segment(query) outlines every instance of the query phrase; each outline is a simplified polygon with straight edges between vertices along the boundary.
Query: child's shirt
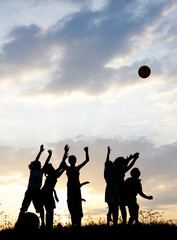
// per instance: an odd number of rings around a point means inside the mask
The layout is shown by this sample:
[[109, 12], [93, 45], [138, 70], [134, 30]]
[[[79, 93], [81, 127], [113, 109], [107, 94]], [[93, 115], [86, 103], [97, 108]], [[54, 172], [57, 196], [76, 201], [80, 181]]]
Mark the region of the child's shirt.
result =
[[42, 182], [43, 173], [43, 169], [38, 169], [34, 167], [33, 166], [30, 170], [30, 175], [29, 179], [28, 188], [39, 189], [41, 188]]
[[67, 201], [70, 202], [75, 202], [79, 201], [80, 202], [82, 198], [81, 195], [80, 184], [79, 177], [80, 173], [79, 172], [79, 168], [77, 167], [67, 167], [66, 169], [66, 173], [68, 178], [67, 187]]
[[141, 181], [140, 179], [131, 178], [127, 178], [122, 187], [122, 195], [124, 200], [136, 199], [137, 194], [141, 192], [142, 192], [142, 188]]
[[68, 187], [70, 186], [74, 186], [72, 185], [77, 186], [80, 188], [80, 184], [79, 177], [80, 173], [79, 172], [79, 168], [77, 167], [67, 167], [66, 172], [68, 179], [67, 187], [68, 185]]
[[107, 185], [106, 184], [106, 189], [109, 191], [114, 191], [114, 192], [118, 190], [118, 188], [116, 178], [115, 172], [113, 167], [112, 165], [111, 167], [109, 162], [106, 162], [105, 165], [104, 177]]
[[52, 172], [54, 173], [49, 174], [46, 178], [44, 185], [42, 189], [51, 193], [52, 191], [53, 193], [56, 183], [57, 183], [58, 173], [57, 171]]

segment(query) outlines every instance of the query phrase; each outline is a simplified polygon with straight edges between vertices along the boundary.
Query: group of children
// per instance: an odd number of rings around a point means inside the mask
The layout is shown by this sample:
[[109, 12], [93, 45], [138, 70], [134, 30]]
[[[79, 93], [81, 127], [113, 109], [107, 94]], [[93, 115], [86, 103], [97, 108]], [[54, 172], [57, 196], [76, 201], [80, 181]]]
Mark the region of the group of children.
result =
[[[42, 168], [39, 159], [41, 155], [44, 150], [44, 145], [40, 145], [40, 150], [35, 160], [29, 165], [30, 173], [28, 187], [25, 194], [22, 204], [17, 222], [22, 219], [30, 204], [32, 201], [34, 206], [37, 213], [40, 213], [41, 221], [41, 228], [46, 228], [51, 231], [53, 227], [53, 218], [55, 206], [55, 201], [58, 201], [58, 198], [56, 194], [55, 187], [57, 180], [62, 174], [65, 170], [68, 178], [67, 187], [67, 196], [68, 208], [71, 215], [72, 226], [81, 226], [81, 220], [83, 215], [82, 210], [82, 206], [81, 189], [82, 185], [86, 184], [89, 182], [80, 183], [79, 178], [79, 171], [89, 160], [88, 146], [84, 148], [86, 157], [85, 161], [81, 165], [75, 166], [77, 158], [73, 155], [68, 156], [69, 152], [69, 146], [65, 144], [63, 158], [58, 168], [56, 170], [49, 161], [52, 155], [52, 151], [48, 149], [48, 156], [43, 167]], [[43, 173], [46, 177], [43, 187], [41, 189]], [[68, 157], [69, 167], [65, 162]], [[46, 211], [46, 220], [44, 214], [44, 207]]]
[[[53, 228], [53, 218], [55, 206], [55, 201], [59, 201], [55, 189], [55, 187], [57, 180], [65, 170], [68, 179], [67, 186], [67, 199], [68, 207], [71, 217], [72, 226], [81, 227], [81, 220], [83, 216], [82, 207], [82, 202], [83, 200], [81, 194], [81, 187], [89, 182], [80, 183], [79, 174], [80, 169], [88, 163], [89, 159], [88, 147], [84, 148], [86, 158], [84, 162], [77, 166], [76, 165], [77, 158], [73, 155], [68, 156], [69, 154], [69, 146], [65, 144], [63, 159], [56, 170], [49, 161], [50, 161], [52, 155], [52, 151], [48, 149], [48, 156], [43, 167], [42, 168], [39, 160], [42, 153], [45, 150], [43, 145], [41, 145], [40, 150], [36, 158], [29, 166], [30, 174], [28, 186], [22, 204], [17, 222], [22, 219], [30, 204], [32, 201], [37, 213], [40, 213], [41, 221], [41, 227], [50, 230]], [[142, 187], [139, 179], [140, 171], [136, 168], [132, 169], [130, 173], [132, 177], [124, 181], [125, 173], [132, 167], [139, 156], [139, 152], [124, 159], [123, 157], [117, 157], [113, 163], [109, 158], [111, 149], [108, 147], [107, 155], [105, 164], [104, 177], [107, 183], [105, 195], [105, 200], [108, 205], [107, 224], [109, 224], [113, 215], [113, 224], [117, 226], [118, 216], [118, 208], [120, 207], [123, 223], [126, 223], [126, 210], [125, 206], [128, 206], [130, 214], [129, 224], [130, 224], [135, 220], [138, 224], [138, 211], [139, 207], [136, 200], [136, 195], [139, 193], [143, 198], [152, 199], [152, 196], [146, 196], [142, 191]], [[42, 182], [43, 175], [44, 173], [46, 177], [43, 187]], [[66, 159], [68, 158], [69, 165], [66, 164]], [[44, 207], [46, 212], [46, 219], [44, 212]]]
[[135, 220], [135, 223], [139, 224], [138, 217], [139, 206], [136, 198], [137, 194], [138, 194], [144, 198], [151, 200], [154, 197], [145, 195], [142, 190], [141, 180], [139, 179], [140, 175], [140, 172], [138, 168], [133, 168], [130, 173], [131, 177], [125, 180], [125, 173], [131, 169], [139, 157], [139, 152], [126, 158], [120, 157], [116, 158], [114, 162], [110, 161], [110, 154], [111, 150], [109, 146], [107, 149], [107, 155], [105, 164], [104, 177], [106, 182], [105, 201], [108, 205], [107, 224], [109, 225], [112, 220], [110, 216], [113, 216], [113, 225], [115, 226], [117, 225], [119, 208], [120, 208], [123, 222], [125, 225], [127, 221], [126, 206], [128, 206], [130, 216], [128, 224], [132, 224]]

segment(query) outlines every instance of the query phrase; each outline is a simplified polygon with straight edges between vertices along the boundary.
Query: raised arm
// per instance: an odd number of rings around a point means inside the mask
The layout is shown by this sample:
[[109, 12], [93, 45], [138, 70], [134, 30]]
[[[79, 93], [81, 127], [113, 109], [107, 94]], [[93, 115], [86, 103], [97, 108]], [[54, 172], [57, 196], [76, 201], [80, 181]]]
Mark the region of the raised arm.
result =
[[126, 172], [130, 170], [132, 168], [136, 161], [139, 157], [139, 153], [138, 152], [133, 155], [130, 155], [128, 159], [127, 157], [128, 164], [131, 160], [131, 163], [130, 164], [126, 166], [125, 171]]
[[110, 161], [109, 157], [110, 155], [111, 149], [108, 145], [107, 150], [107, 152], [106, 163]]
[[84, 165], [88, 163], [89, 159], [88, 147], [85, 147], [84, 149], [86, 156], [86, 160], [81, 164], [77, 167], [77, 168], [81, 169]]
[[48, 150], [48, 154], [49, 154], [46, 160], [42, 169], [44, 169], [46, 167], [50, 160], [52, 155], [52, 150]]
[[56, 170], [59, 171], [63, 168], [64, 168], [63, 172], [61, 174], [63, 173], [67, 165], [66, 166], [66, 162], [65, 162], [68, 156], [69, 150], [70, 147], [67, 145], [65, 145], [64, 150], [64, 154], [61, 162], [59, 166]]
[[44, 150], [44, 145], [41, 145], [40, 148], [40, 150], [36, 157], [35, 161], [39, 161], [39, 159], [42, 153], [45, 149]]
[[65, 170], [65, 168], [61, 168], [58, 172], [59, 167], [57, 170], [56, 168], [57, 174], [57, 178], [58, 178], [62, 175]]

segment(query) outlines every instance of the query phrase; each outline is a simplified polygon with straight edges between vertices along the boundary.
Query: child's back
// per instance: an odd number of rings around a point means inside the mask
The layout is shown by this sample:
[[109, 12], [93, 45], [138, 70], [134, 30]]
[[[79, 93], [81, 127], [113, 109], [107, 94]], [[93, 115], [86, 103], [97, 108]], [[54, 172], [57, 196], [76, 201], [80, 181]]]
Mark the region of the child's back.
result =
[[136, 179], [131, 177], [127, 179], [126, 180], [122, 186], [121, 193], [123, 201], [127, 204], [129, 202], [133, 200], [137, 201], [136, 200], [136, 198], [137, 194], [141, 192], [142, 190], [141, 180], [140, 179]]

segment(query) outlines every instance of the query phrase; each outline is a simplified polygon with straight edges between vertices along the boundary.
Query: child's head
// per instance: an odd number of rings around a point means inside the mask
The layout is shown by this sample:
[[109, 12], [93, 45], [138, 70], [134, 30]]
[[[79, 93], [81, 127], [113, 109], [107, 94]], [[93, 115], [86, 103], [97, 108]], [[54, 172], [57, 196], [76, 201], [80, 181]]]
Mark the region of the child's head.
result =
[[40, 170], [41, 168], [41, 163], [38, 161], [34, 161], [30, 163], [28, 167], [29, 167], [30, 170], [33, 168]]
[[53, 172], [55, 170], [51, 163], [49, 163], [45, 166], [44, 171], [44, 173], [48, 175], [49, 174]]
[[77, 159], [74, 155], [70, 155], [68, 158], [68, 160], [71, 166], [75, 166]]
[[122, 169], [125, 165], [125, 161], [124, 157], [119, 157], [115, 159], [114, 164], [115, 168], [118, 170]]
[[130, 172], [130, 173], [132, 177], [133, 178], [139, 179], [138, 178], [140, 177], [141, 173], [139, 169], [137, 168], [133, 168]]

